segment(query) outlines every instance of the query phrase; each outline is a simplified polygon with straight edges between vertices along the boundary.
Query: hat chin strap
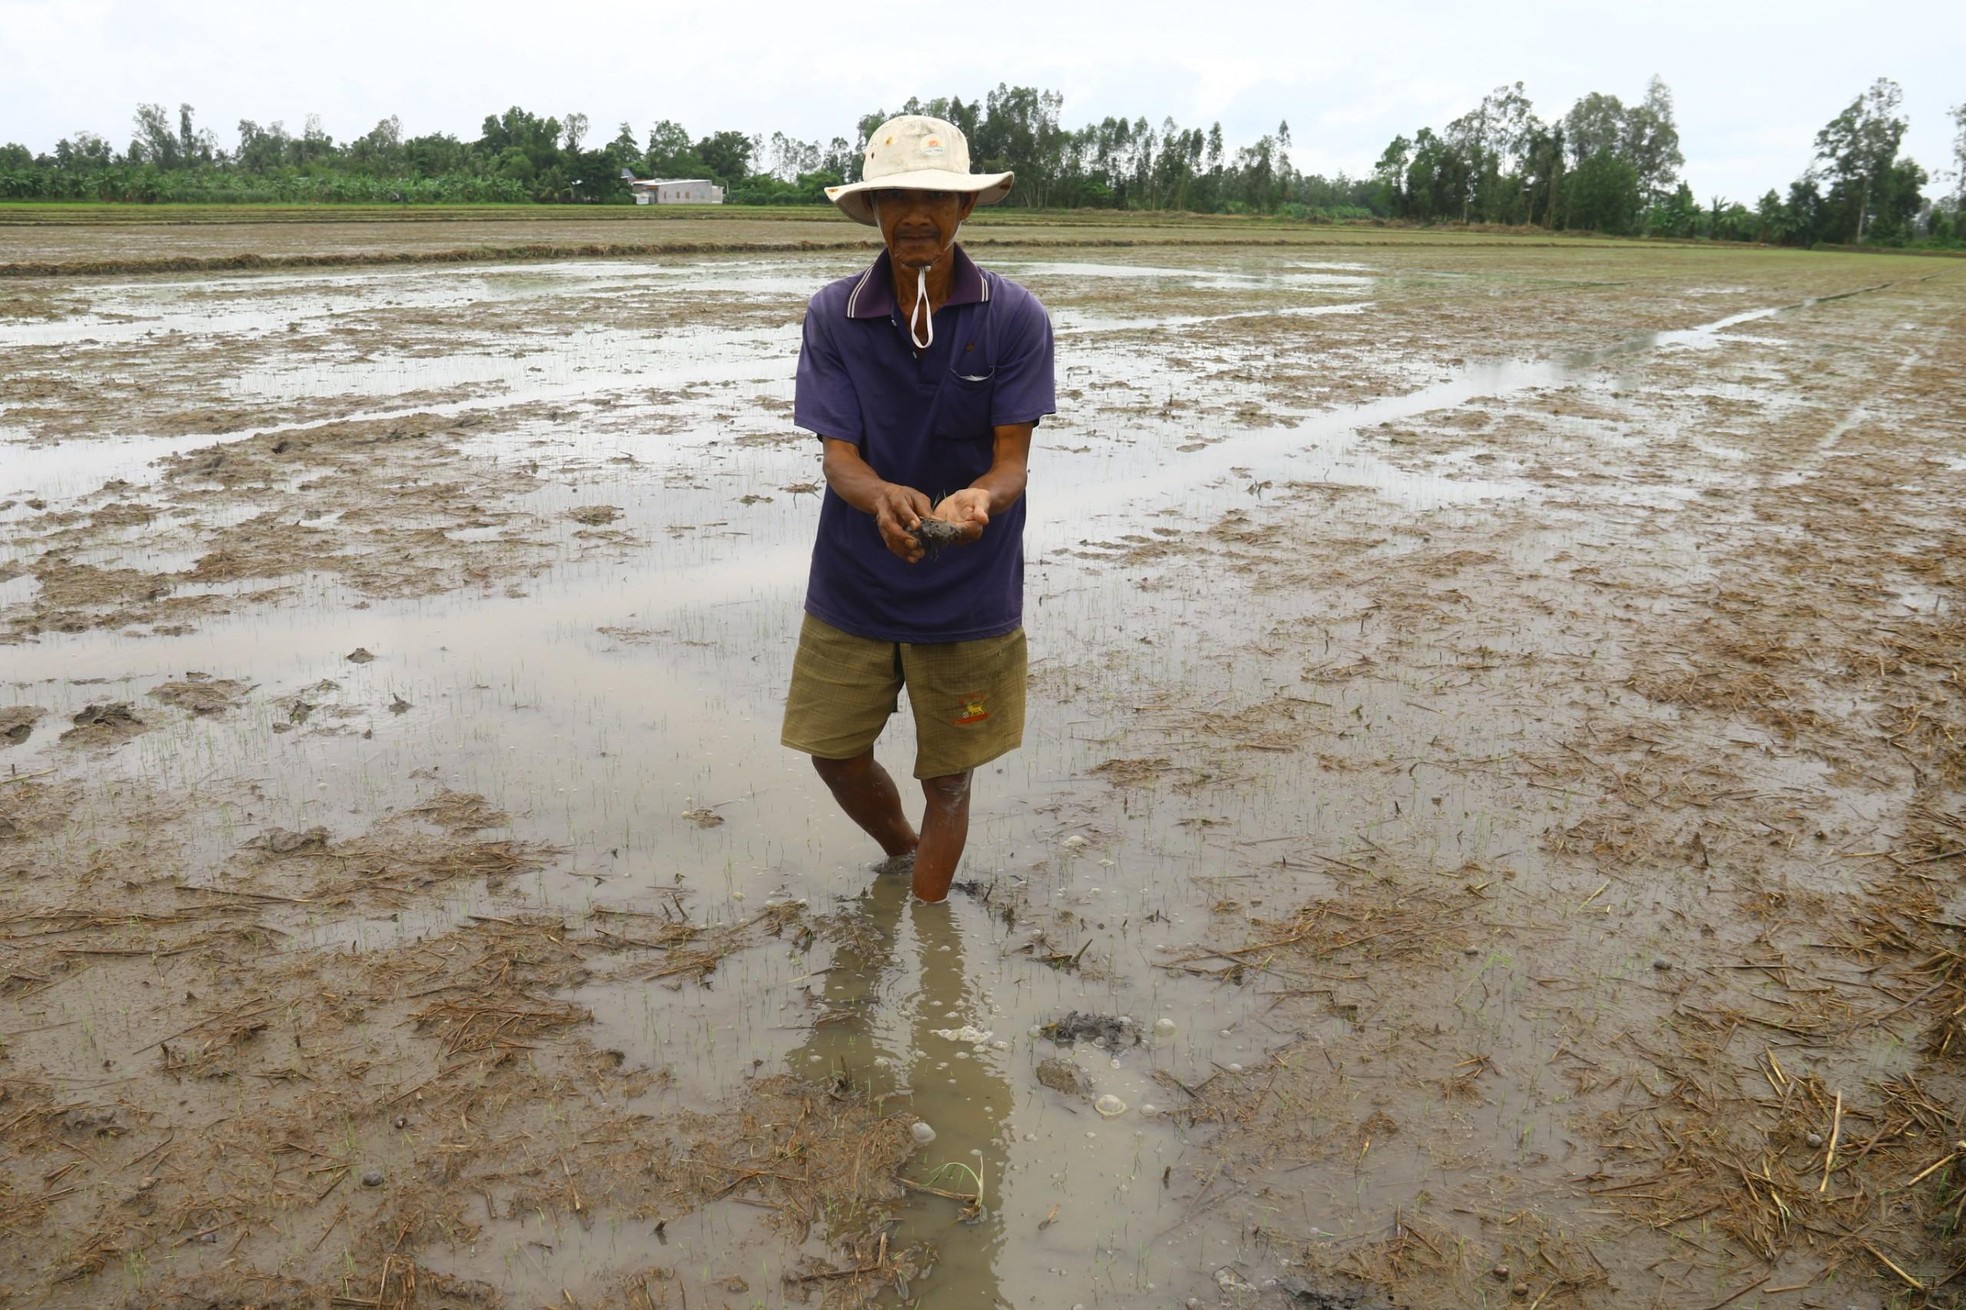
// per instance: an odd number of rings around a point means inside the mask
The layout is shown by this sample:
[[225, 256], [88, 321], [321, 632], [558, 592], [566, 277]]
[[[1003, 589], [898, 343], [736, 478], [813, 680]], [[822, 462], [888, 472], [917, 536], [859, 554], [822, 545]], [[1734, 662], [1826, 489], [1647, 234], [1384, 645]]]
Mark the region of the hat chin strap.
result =
[[[915, 348], [922, 351], [929, 349], [933, 342], [933, 319], [926, 279], [927, 267], [923, 266], [917, 269], [917, 302], [911, 311], [908, 324], [910, 339]], [[869, 206], [875, 218], [875, 226], [880, 227], [879, 202], [875, 200]], [[916, 326], [918, 319], [922, 326], [921, 331], [922, 335], [918, 335]]]
[[[929, 294], [926, 281], [926, 267], [918, 268], [918, 299], [908, 321], [910, 339], [917, 350], [928, 350], [933, 342], [933, 322]], [[922, 324], [925, 337], [917, 334], [916, 325], [918, 318]]]

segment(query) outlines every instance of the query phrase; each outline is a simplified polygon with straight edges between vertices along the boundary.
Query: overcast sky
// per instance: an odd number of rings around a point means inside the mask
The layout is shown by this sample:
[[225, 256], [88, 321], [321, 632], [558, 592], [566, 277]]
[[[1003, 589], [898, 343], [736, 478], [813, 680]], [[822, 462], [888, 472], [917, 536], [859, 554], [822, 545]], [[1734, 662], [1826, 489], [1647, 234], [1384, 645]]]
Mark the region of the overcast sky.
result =
[[782, 0], [681, 4], [672, 0], [434, 3], [417, 0], [270, 3], [266, 0], [0, 0], [0, 138], [41, 151], [81, 129], [127, 144], [137, 103], [190, 104], [229, 150], [241, 117], [298, 130], [310, 112], [341, 142], [395, 113], [409, 135], [440, 131], [474, 139], [484, 117], [515, 103], [542, 115], [588, 114], [591, 140], [670, 117], [698, 136], [725, 129], [817, 139], [850, 134], [859, 115], [918, 95], [979, 97], [1000, 82], [1060, 90], [1067, 128], [1113, 114], [1203, 126], [1219, 119], [1230, 144], [1249, 142], [1287, 118], [1300, 170], [1366, 173], [1392, 135], [1445, 124], [1498, 85], [1521, 81], [1539, 116], [1554, 119], [1590, 90], [1638, 101], [1654, 72], [1673, 90], [1689, 182], [1703, 203], [1717, 194], [1746, 201], [1787, 184], [1810, 162], [1814, 133], [1880, 75], [1903, 86], [1908, 152], [1932, 172], [1952, 167], [1951, 106], [1966, 102], [1966, 11], [1954, 0], [1907, 0], [1880, 11], [1849, 3], [1666, 0], [1662, 3], [1328, 3], [1288, 0], [1086, 2], [1014, 0], [964, 5], [838, 5]]

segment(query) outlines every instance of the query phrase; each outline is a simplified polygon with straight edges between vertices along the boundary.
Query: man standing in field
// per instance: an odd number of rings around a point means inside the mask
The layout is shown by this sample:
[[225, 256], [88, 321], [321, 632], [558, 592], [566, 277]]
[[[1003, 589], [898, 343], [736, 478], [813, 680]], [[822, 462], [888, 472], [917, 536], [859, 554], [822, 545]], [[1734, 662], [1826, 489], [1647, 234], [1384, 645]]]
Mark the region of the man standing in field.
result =
[[[842, 809], [893, 858], [913, 856], [913, 893], [927, 903], [945, 899], [966, 843], [972, 772], [1022, 743], [1026, 662], [1022, 615], [1024, 496], [1032, 434], [1042, 416], [1055, 412], [1052, 332], [1043, 306], [1024, 288], [978, 268], [955, 242], [960, 225], [978, 204], [996, 203], [1010, 191], [1013, 174], [971, 174], [964, 134], [942, 120], [908, 114], [883, 123], [867, 141], [859, 183], [827, 189], [829, 197], [851, 218], [879, 228], [886, 248], [869, 269], [824, 287], [809, 303], [797, 373], [794, 422], [823, 439], [824, 494], [782, 736], [786, 746], [806, 752]], [[907, 818], [895, 784], [872, 750], [905, 685], [917, 728], [916, 776], [926, 799], [919, 833]], [[956, 544], [933, 550], [938, 531]]]

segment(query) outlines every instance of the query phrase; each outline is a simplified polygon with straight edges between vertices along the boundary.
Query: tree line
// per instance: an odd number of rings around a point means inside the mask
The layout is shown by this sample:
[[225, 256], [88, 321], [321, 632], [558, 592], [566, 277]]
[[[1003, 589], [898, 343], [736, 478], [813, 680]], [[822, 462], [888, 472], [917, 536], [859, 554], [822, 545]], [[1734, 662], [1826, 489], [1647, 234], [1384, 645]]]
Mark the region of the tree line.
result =
[[[879, 109], [860, 118], [854, 137], [808, 142], [775, 131], [769, 138], [724, 129], [699, 138], [671, 119], [657, 122], [643, 135], [624, 122], [610, 141], [592, 141], [586, 115], [540, 116], [518, 106], [485, 118], [475, 141], [440, 133], [408, 137], [397, 117], [386, 118], [361, 137], [337, 144], [311, 115], [300, 133], [250, 120], [238, 123], [236, 147], [227, 150], [187, 103], [172, 117], [162, 105], [137, 108], [130, 142], [120, 150], [102, 135], [81, 131], [39, 156], [17, 144], [0, 147], [0, 198], [148, 202], [626, 202], [631, 196], [625, 175], [709, 179], [725, 188], [728, 202], [740, 204], [825, 203], [824, 188], [857, 178], [860, 142], [889, 114]], [[981, 99], [910, 100], [896, 112], [930, 113], [963, 127], [979, 169], [1017, 171], [1012, 206], [1272, 213], [1372, 218], [1370, 181], [1302, 175], [1290, 165], [1288, 124], [1250, 146], [1227, 148], [1219, 123], [1206, 131], [1111, 117], [1075, 130], [1061, 126], [1059, 93], [1001, 85]]]
[[1966, 244], [1966, 105], [1954, 107], [1953, 193], [1928, 199], [1922, 190], [1933, 178], [1900, 149], [1908, 127], [1897, 83], [1880, 78], [1816, 133], [1813, 156], [1784, 193], [1771, 188], [1752, 206], [1716, 195], [1703, 204], [1677, 172], [1684, 163], [1669, 88], [1655, 76], [1641, 101], [1627, 106], [1618, 97], [1594, 92], [1578, 100], [1562, 117], [1546, 122], [1536, 117], [1520, 82], [1497, 89], [1438, 132], [1426, 127], [1391, 141], [1375, 167], [1375, 203], [1392, 216], [1419, 222], [1461, 221], [1645, 235], [1789, 244]]
[[[1499, 88], [1453, 122], [1394, 137], [1368, 177], [1306, 173], [1293, 166], [1288, 122], [1252, 143], [1230, 146], [1220, 129], [1111, 116], [1074, 128], [1062, 124], [1060, 93], [1003, 84], [979, 98], [910, 99], [895, 112], [931, 113], [963, 128], [979, 170], [1016, 170], [1012, 207], [1270, 214], [1311, 221], [1396, 220], [1417, 223], [1469, 223], [1800, 244], [1966, 241], [1959, 191], [1927, 200], [1930, 174], [1899, 151], [1907, 125], [1897, 84], [1881, 78], [1817, 134], [1814, 154], [1785, 195], [1771, 189], [1754, 207], [1717, 197], [1701, 203], [1678, 174], [1684, 163], [1670, 90], [1655, 77], [1637, 103], [1594, 92], [1551, 121], [1537, 118], [1520, 82]], [[889, 112], [875, 109], [858, 120], [854, 136], [813, 141], [724, 130], [698, 137], [669, 119], [640, 134], [624, 122], [611, 140], [594, 139], [586, 115], [540, 116], [518, 106], [485, 118], [475, 140], [439, 133], [408, 137], [394, 116], [355, 139], [337, 143], [311, 115], [297, 135], [278, 122], [239, 121], [236, 146], [226, 149], [186, 103], [175, 114], [147, 103], [137, 108], [126, 147], [83, 131], [38, 155], [17, 144], [0, 146], [0, 198], [126, 202], [621, 203], [631, 198], [626, 176], [713, 179], [735, 204], [824, 203], [824, 188], [857, 177], [859, 143]], [[1966, 175], [1966, 105], [1955, 109], [1954, 180]]]

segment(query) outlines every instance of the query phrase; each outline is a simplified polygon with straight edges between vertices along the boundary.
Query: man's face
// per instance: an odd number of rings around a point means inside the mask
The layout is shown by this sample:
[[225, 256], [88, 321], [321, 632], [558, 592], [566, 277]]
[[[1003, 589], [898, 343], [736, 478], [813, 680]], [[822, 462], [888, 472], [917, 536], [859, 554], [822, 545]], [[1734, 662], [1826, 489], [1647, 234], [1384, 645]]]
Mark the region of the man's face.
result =
[[911, 269], [933, 265], [952, 244], [960, 226], [974, 207], [975, 195], [967, 193], [888, 189], [876, 192], [872, 200], [881, 232], [894, 265]]

